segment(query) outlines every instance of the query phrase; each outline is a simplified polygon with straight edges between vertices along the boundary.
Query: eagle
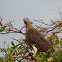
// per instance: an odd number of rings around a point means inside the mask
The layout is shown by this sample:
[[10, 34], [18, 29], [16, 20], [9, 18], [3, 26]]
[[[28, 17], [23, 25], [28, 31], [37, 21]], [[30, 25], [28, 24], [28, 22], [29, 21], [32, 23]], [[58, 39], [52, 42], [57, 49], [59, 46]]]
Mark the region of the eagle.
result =
[[33, 48], [34, 51], [33, 56], [34, 58], [35, 56], [38, 52], [44, 52], [48, 50], [49, 48], [49, 42], [45, 39], [44, 35], [41, 34], [38, 30], [34, 28], [30, 22], [31, 21], [27, 18], [25, 18], [23, 19], [26, 26], [26, 40], [25, 40], [29, 45], [29, 46]]

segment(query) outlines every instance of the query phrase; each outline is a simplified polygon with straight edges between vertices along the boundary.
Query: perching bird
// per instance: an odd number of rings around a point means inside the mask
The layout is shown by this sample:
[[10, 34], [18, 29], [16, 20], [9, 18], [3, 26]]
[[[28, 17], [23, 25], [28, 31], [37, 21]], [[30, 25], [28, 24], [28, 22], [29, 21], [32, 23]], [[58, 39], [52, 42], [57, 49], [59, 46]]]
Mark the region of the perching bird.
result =
[[27, 18], [25, 18], [23, 19], [25, 24], [26, 24], [26, 41], [29, 45], [30, 46], [33, 48], [34, 52], [33, 56], [34, 58], [37, 53], [38, 52], [44, 52], [48, 50], [49, 48], [49, 43], [39, 31], [34, 28], [30, 22], [31, 21]]

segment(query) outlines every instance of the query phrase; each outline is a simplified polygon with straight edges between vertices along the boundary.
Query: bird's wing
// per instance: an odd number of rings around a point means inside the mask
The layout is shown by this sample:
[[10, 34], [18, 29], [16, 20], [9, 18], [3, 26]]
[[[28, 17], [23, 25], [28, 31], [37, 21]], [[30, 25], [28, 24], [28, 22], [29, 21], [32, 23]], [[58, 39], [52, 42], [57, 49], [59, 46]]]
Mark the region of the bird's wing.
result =
[[[42, 48], [40, 49], [45, 50], [48, 48], [48, 43], [44, 37], [40, 32], [35, 29], [29, 29], [27, 33], [26, 34], [26, 38], [28, 43], [31, 44], [35, 44], [35, 45], [38, 49]], [[46, 47], [46, 48], [45, 49], [45, 47]]]

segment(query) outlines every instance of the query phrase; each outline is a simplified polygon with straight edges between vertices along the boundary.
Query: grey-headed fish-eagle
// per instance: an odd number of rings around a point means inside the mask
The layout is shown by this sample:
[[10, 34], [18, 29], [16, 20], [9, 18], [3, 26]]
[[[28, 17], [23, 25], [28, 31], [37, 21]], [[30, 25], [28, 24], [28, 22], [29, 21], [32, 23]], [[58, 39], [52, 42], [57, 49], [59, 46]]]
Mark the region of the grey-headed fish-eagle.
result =
[[44, 52], [48, 50], [49, 48], [49, 42], [45, 39], [44, 35], [41, 34], [38, 30], [34, 28], [30, 22], [31, 21], [27, 18], [25, 18], [23, 19], [26, 26], [26, 41], [29, 45], [30, 46], [33, 48], [34, 52], [33, 56], [34, 58], [38, 51], [39, 52]]

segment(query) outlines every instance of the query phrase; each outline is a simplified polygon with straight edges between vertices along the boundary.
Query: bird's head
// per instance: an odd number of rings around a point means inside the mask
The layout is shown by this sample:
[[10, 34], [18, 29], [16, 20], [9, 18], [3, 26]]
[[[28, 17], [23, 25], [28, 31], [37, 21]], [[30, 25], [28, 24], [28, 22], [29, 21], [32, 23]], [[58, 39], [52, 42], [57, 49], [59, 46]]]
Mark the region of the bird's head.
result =
[[25, 18], [23, 19], [25, 24], [28, 25], [26, 24], [31, 24], [29, 19], [27, 18]]

